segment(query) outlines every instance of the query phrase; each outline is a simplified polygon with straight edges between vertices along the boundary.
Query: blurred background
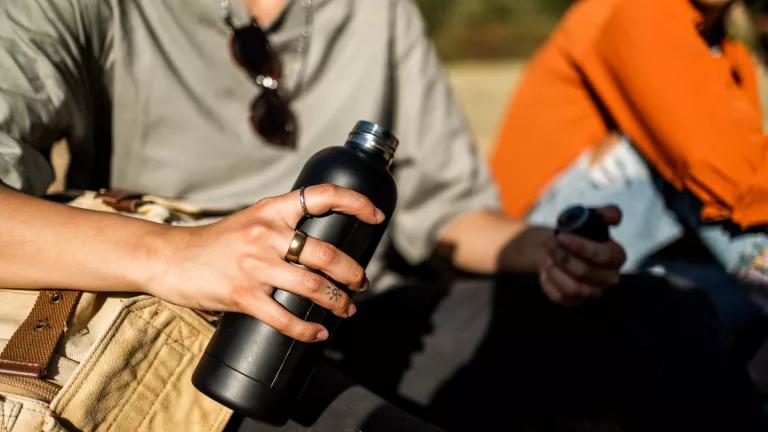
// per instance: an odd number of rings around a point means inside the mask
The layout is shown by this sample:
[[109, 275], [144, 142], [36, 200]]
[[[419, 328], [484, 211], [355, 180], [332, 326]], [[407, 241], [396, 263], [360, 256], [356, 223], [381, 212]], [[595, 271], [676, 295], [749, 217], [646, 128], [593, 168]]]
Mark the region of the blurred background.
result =
[[527, 59], [546, 38], [572, 0], [417, 0], [426, 20], [440, 56], [445, 61], [452, 84], [476, 135], [481, 150], [487, 154], [494, 140], [496, 130], [508, 98], [514, 90]]
[[509, 58], [526, 58], [544, 40], [572, 0], [476, 0], [468, 1], [446, 0], [416, 0], [421, 8], [442, 57], [447, 61], [474, 60], [493, 60]]

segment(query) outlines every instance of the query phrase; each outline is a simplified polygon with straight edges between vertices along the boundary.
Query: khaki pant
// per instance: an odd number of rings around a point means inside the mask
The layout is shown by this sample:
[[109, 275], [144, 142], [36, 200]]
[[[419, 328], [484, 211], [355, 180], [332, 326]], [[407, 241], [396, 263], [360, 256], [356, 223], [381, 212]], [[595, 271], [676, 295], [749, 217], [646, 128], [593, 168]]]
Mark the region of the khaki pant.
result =
[[92, 431], [217, 431], [224, 429], [231, 412], [200, 393], [191, 385], [192, 372], [214, 329], [206, 321], [190, 310], [171, 305], [153, 297], [138, 296], [122, 300], [120, 309], [105, 333], [98, 340], [85, 360], [79, 365], [50, 405], [21, 396], [13, 396], [0, 390], [0, 425], [2, 432], [52, 431], [67, 430]]

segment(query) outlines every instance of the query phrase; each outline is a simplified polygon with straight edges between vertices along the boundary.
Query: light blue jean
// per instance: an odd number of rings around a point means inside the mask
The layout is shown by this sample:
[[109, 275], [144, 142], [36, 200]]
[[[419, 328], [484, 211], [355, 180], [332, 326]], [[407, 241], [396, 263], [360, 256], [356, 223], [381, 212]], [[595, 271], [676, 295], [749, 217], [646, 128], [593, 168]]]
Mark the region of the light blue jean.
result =
[[[589, 153], [583, 155], [554, 180], [527, 217], [530, 222], [548, 226], [554, 225], [557, 215], [566, 207], [576, 204], [591, 206], [617, 204], [623, 211], [623, 222], [611, 231], [613, 238], [625, 247], [629, 259], [622, 270], [628, 273], [649, 271], [686, 278], [709, 293], [726, 324], [737, 331], [754, 325], [768, 316], [768, 302], [758, 304], [750, 293], [766, 292], [768, 287], [758, 287], [751, 291], [735, 277], [752, 258], [768, 248], [768, 236], [764, 233], [739, 233], [732, 227], [720, 224], [703, 224], [699, 217], [700, 203], [690, 193], [678, 191], [655, 173], [628, 140], [623, 139], [595, 164], [590, 163]], [[714, 259], [702, 261], [682, 256], [672, 258], [659, 252], [689, 234], [696, 235]]]

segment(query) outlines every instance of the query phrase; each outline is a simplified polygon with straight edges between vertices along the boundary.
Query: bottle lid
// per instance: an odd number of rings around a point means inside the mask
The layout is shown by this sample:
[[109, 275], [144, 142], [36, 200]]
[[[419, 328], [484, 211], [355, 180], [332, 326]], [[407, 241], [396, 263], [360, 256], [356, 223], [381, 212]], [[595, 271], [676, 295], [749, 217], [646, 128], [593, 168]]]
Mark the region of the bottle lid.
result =
[[589, 209], [580, 205], [575, 205], [564, 210], [558, 217], [557, 224], [558, 229], [563, 232], [572, 232], [586, 223], [589, 218]]
[[387, 129], [375, 123], [361, 120], [354, 127], [349, 136], [349, 141], [353, 142], [369, 150], [374, 150], [381, 154], [388, 163], [392, 160], [399, 144], [398, 139]]

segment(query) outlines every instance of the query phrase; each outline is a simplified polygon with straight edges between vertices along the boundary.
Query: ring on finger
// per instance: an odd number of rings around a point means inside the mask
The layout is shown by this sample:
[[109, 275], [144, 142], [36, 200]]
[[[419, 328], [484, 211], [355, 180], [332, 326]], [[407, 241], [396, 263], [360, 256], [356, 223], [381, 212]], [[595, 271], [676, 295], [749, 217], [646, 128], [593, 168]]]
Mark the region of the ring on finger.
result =
[[294, 233], [287, 251], [284, 257], [285, 261], [293, 263], [298, 263], [299, 259], [307, 240], [307, 234], [300, 230], [296, 230]]
[[309, 212], [306, 205], [305, 192], [306, 187], [301, 187], [299, 191], [299, 197], [301, 209], [304, 216], [305, 217], [310, 217], [312, 216]]

